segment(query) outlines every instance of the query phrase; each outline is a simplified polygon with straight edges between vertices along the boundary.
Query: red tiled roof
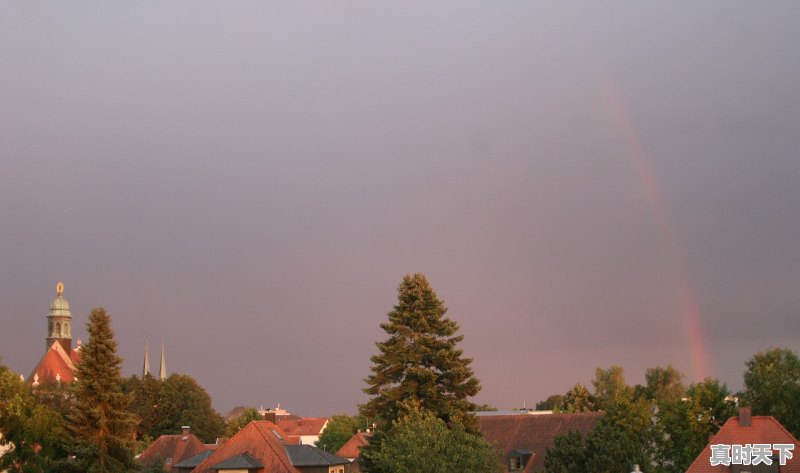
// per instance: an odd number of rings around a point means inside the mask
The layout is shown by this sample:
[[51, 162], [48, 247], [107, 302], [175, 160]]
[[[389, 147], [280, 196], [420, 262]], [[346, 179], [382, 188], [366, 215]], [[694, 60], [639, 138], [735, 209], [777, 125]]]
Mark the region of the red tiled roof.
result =
[[81, 358], [80, 349], [80, 345], [76, 348], [71, 350], [70, 354], [70, 358], [73, 363], [77, 365], [80, 362]]
[[71, 358], [66, 353], [59, 342], [55, 341], [47, 351], [28, 378], [28, 383], [34, 383], [55, 382], [58, 380], [65, 383], [69, 383], [73, 381], [73, 374], [75, 366]]
[[786, 465], [780, 467], [781, 473], [800, 473], [800, 459], [798, 442], [773, 416], [751, 416], [751, 426], [741, 426], [738, 417], [733, 417], [728, 420], [695, 460], [689, 468], [686, 473], [714, 473], [731, 472], [733, 467], [724, 465], [710, 466], [711, 446], [713, 444], [741, 445], [752, 444], [794, 444], [794, 458], [788, 461]]
[[348, 459], [353, 459], [358, 457], [360, 453], [360, 449], [364, 446], [368, 444], [371, 434], [364, 433], [359, 431], [350, 438], [335, 454], [340, 457]]
[[217, 473], [210, 468], [219, 463], [246, 452], [263, 464], [264, 468], [258, 469], [257, 473], [300, 473], [292, 465], [281, 442], [274, 432], [284, 435], [276, 425], [268, 421], [253, 421], [247, 425], [198, 466], [192, 473]]
[[544, 459], [547, 449], [553, 447], [555, 437], [571, 431], [578, 431], [585, 435], [593, 429], [598, 419], [602, 416], [602, 412], [590, 412], [588, 413], [544, 414], [536, 415], [514, 415], [482, 416], [478, 417], [480, 427], [484, 437], [495, 449], [504, 465], [508, 465], [510, 453], [516, 449], [529, 449], [534, 453], [533, 458], [527, 462], [524, 472], [542, 471], [544, 467]]
[[283, 419], [277, 420], [277, 425], [283, 429], [289, 436], [316, 435], [320, 435], [328, 421], [326, 418], [301, 418], [297, 419]]
[[148, 465], [152, 464], [158, 455], [162, 461], [166, 462], [170, 460], [165, 466], [172, 472], [172, 466], [196, 455], [208, 450], [201, 440], [192, 434], [185, 435], [162, 435], [157, 439], [141, 453], [137, 459], [143, 464]]

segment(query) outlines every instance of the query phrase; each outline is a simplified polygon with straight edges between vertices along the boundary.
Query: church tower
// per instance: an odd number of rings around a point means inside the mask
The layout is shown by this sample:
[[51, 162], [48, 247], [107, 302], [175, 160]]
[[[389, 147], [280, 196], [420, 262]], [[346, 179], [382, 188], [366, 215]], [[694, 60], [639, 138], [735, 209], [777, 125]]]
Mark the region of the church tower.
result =
[[63, 283], [58, 282], [57, 287], [57, 296], [50, 305], [49, 313], [47, 317], [48, 321], [48, 335], [46, 339], [46, 347], [45, 351], [49, 350], [54, 341], [58, 341], [65, 353], [69, 354], [72, 350], [71, 324], [72, 318], [69, 302], [63, 297], [64, 287]]

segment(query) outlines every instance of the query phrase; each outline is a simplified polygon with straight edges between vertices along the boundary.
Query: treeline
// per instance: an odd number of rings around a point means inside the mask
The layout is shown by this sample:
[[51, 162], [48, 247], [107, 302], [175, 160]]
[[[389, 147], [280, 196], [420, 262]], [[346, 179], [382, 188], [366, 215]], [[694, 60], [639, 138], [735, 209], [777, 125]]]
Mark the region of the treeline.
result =
[[671, 366], [646, 369], [644, 385], [627, 385], [622, 367], [597, 368], [592, 391], [582, 384], [577, 384], [564, 394], [556, 394], [537, 404], [537, 409], [564, 412], [604, 411], [594, 430], [585, 436], [572, 432], [557, 438], [554, 448], [548, 451], [545, 458], [546, 472], [551, 473], [585, 473], [601, 471], [630, 471], [632, 464], [639, 464], [642, 470], [651, 473], [684, 472], [707, 444], [711, 435], [715, 434], [730, 417], [736, 415], [738, 407], [751, 407], [753, 415], [772, 415], [797, 437], [800, 431], [800, 363], [797, 354], [788, 349], [771, 349], [755, 355], [746, 363], [743, 392], [732, 393], [724, 383], [712, 378], [687, 386], [683, 383], [684, 375]]
[[186, 375], [174, 374], [162, 381], [151, 376], [122, 378], [121, 373], [122, 360], [116, 354], [117, 346], [108, 313], [102, 307], [92, 311], [87, 324], [89, 340], [81, 349], [81, 361], [76, 365], [75, 380], [72, 384], [44, 383], [34, 388], [24, 382], [6, 366], [0, 364], [0, 447], [10, 448], [0, 459], [0, 471], [31, 473], [61, 472], [68, 473], [96, 472], [100, 473], [135, 472], [143, 468], [134, 461], [134, 456], [160, 435], [180, 433], [181, 426], [189, 425], [195, 435], [208, 444], [225, 435], [228, 427], [222, 417], [213, 409], [210, 396], [194, 379]]

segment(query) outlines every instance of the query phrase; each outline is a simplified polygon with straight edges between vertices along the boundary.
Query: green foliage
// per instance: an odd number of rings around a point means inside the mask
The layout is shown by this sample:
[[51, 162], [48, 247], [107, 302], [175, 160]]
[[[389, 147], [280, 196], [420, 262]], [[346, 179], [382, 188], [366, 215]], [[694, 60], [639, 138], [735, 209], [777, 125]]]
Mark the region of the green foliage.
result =
[[454, 419], [450, 427], [433, 413], [406, 403], [407, 414], [394, 421], [392, 427], [388, 433], [378, 436], [378, 447], [370, 452], [368, 472], [416, 473], [420, 472], [433, 473], [458, 473], [467, 472], [486, 473], [503, 471], [492, 448], [481, 436], [469, 433], [461, 423]]
[[606, 412], [587, 437], [583, 458], [579, 457], [575, 460], [575, 465], [584, 465], [586, 473], [593, 472], [629, 472], [632, 464], [641, 464], [643, 471], [654, 471], [651, 462], [652, 440], [651, 403], [645, 399], [635, 400], [621, 396], [614, 404], [608, 406]]
[[225, 436], [232, 437], [248, 424], [253, 421], [259, 420], [263, 420], [263, 417], [259, 414], [258, 410], [252, 407], [249, 407], [244, 409], [240, 415], [230, 420], [226, 426]]
[[684, 398], [661, 403], [657, 416], [656, 445], [657, 449], [656, 458], [663, 471], [685, 471], [706, 445], [710, 436], [716, 433], [726, 420], [735, 414], [736, 405], [728, 399], [729, 391], [725, 385], [714, 379], [706, 378], [703, 382], [691, 385], [686, 392]]
[[561, 411], [564, 409], [565, 401], [565, 396], [561, 394], [555, 394], [550, 396], [544, 400], [537, 403], [535, 407], [536, 410], [546, 410]]
[[[727, 387], [716, 380], [709, 378], [684, 390], [681, 382], [682, 374], [671, 366], [650, 368], [646, 372], [646, 386], [637, 386], [636, 390], [625, 384], [621, 368], [613, 367], [608, 370], [597, 369], [596, 392], [603, 400], [605, 413], [585, 439], [575, 432], [557, 438], [554, 448], [548, 450], [545, 460], [546, 471], [554, 473], [630, 472], [633, 464], [639, 464], [643, 471], [651, 473], [677, 473], [685, 471], [706, 445], [710, 435], [716, 433], [724, 422], [734, 413], [735, 405], [728, 399], [729, 393]], [[568, 406], [576, 404], [573, 398], [586, 399], [589, 391], [579, 385], [569, 392], [564, 403]]]
[[[459, 325], [444, 316], [447, 310], [422, 274], [406, 275], [398, 288], [398, 303], [388, 315], [389, 321], [380, 325], [389, 336], [388, 340], [377, 343], [379, 354], [372, 356], [372, 374], [365, 380], [369, 386], [363, 391], [373, 397], [361, 407], [361, 414], [370, 419], [376, 419], [381, 428], [387, 428], [400, 416], [400, 405], [405, 401], [418, 402], [422, 407], [448, 423], [453, 419], [475, 409], [475, 405], [467, 399], [480, 391], [480, 385], [469, 366], [472, 360], [464, 357], [457, 345], [464, 337], [455, 335]], [[468, 431], [477, 431], [477, 422], [474, 418], [463, 417], [462, 422], [466, 422]]]
[[38, 404], [29, 386], [5, 366], [0, 365], [0, 431], [2, 435], [0, 446], [12, 446], [10, 450], [0, 457], [0, 471], [10, 470], [26, 473], [39, 473], [57, 470], [66, 457], [62, 442], [65, 435], [62, 416], [44, 404]]
[[800, 378], [800, 360], [796, 353], [786, 348], [777, 348], [755, 354], [746, 364], [746, 370], [744, 374], [744, 382], [745, 388], [742, 394], [742, 403], [751, 405], [754, 415], [769, 415], [773, 416], [796, 437], [800, 437]]
[[[205, 442], [212, 442], [218, 437], [225, 436], [228, 428], [237, 430], [247, 424], [242, 424], [237, 428], [226, 424], [223, 418], [213, 409], [210, 396], [191, 376], [175, 374], [163, 381], [148, 374], [143, 379], [134, 375], [124, 380], [123, 390], [133, 397], [129, 409], [137, 418], [136, 437], [140, 444], [150, 445], [144, 440], [157, 438], [164, 434], [174, 434], [180, 432], [182, 426], [189, 425], [193, 433]], [[256, 420], [250, 411], [248, 412], [249, 420]]]
[[498, 409], [485, 403], [484, 404], [476, 405], [474, 409], [474, 411], [479, 412], [489, 412], [498, 411]]
[[598, 367], [595, 373], [595, 380], [593, 381], [595, 406], [600, 410], [605, 410], [610, 408], [625, 398], [630, 398], [633, 394], [633, 389], [625, 383], [624, 372], [622, 367], [615, 365], [605, 370]]
[[684, 375], [670, 364], [666, 368], [659, 366], [647, 369], [645, 375], [646, 383], [645, 392], [648, 397], [660, 403], [668, 403], [680, 400], [685, 391], [685, 387], [682, 382]]
[[588, 412], [596, 410], [594, 398], [585, 386], [579, 383], [578, 383], [563, 396], [562, 405], [557, 410], [570, 413], [581, 412]]
[[146, 439], [153, 439], [156, 425], [159, 420], [157, 412], [162, 385], [161, 381], [148, 374], [141, 378], [135, 375], [124, 379], [123, 386], [123, 391], [132, 395], [132, 401], [128, 409], [135, 415], [138, 422], [136, 428], [136, 439], [141, 442]]
[[325, 429], [316, 443], [316, 446], [326, 451], [334, 453], [346, 443], [358, 430], [366, 427], [366, 419], [360, 416], [334, 415], [329, 421]]
[[587, 471], [585, 463], [585, 443], [580, 432], [572, 431], [555, 438], [554, 447], [547, 450], [544, 463], [546, 473], [578, 473]]
[[211, 399], [207, 392], [190, 376], [178, 374], [171, 374], [162, 384], [155, 413], [156, 423], [153, 428], [152, 436], [156, 438], [164, 434], [173, 434], [180, 432], [181, 426], [190, 425], [193, 434], [204, 442], [211, 443], [218, 437], [224, 436], [226, 427], [225, 422], [221, 415], [213, 409]]
[[153, 462], [149, 465], [145, 465], [141, 470], [142, 473], [167, 473], [167, 468], [166, 470], [165, 462], [160, 455], [156, 455]]
[[77, 364], [76, 377], [73, 387], [75, 399], [68, 418], [68, 426], [75, 438], [74, 448], [79, 470], [99, 473], [126, 472], [133, 468], [133, 438], [136, 422], [135, 417], [127, 410], [132, 398], [122, 391], [121, 359], [116, 353], [117, 346], [111, 326], [111, 320], [104, 308], [95, 308], [91, 313], [86, 327], [90, 338], [81, 351], [81, 361]]

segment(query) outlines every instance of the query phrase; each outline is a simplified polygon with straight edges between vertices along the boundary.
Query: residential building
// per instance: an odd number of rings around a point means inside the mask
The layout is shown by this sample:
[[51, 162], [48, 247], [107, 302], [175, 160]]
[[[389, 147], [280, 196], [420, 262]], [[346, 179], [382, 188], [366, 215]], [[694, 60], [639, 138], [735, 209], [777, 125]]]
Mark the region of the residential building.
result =
[[135, 459], [143, 465], [151, 465], [158, 459], [164, 462], [165, 470], [175, 472], [181, 471], [174, 466], [179, 463], [203, 453], [211, 450], [197, 437], [190, 433], [190, 426], [183, 426], [181, 434], [171, 435], [162, 435], [157, 439]]
[[345, 473], [346, 467], [350, 464], [348, 460], [310, 445], [285, 445], [285, 449], [293, 466], [303, 473]]
[[[772, 416], [752, 416], [751, 409], [746, 407], [740, 409], [738, 416], [730, 418], [710, 441], [700, 454], [690, 466], [686, 473], [800, 473], [800, 449], [797, 439]], [[793, 445], [792, 453], [795, 458], [787, 460], [785, 465], [780, 465], [780, 456], [776, 450], [770, 457], [772, 465], [736, 465], [732, 463], [728, 465], [711, 465], [712, 445], [745, 446], [759, 445], [771, 445], [777, 444]]]
[[305, 445], [315, 445], [328, 423], [328, 419], [324, 418], [299, 417], [295, 416], [285, 416], [278, 419], [275, 423], [288, 435], [290, 439], [297, 439], [297, 443]]
[[338, 456], [346, 459], [351, 462], [355, 461], [359, 457], [361, 448], [367, 445], [372, 434], [368, 432], [362, 432], [359, 430], [338, 450], [334, 453]]
[[[348, 472], [348, 461], [310, 445], [293, 445], [285, 432], [277, 425], [269, 421], [253, 421], [246, 426], [214, 452], [204, 458], [189, 459], [177, 465], [179, 472], [206, 473], [343, 473]], [[192, 471], [187, 469], [195, 464], [197, 465]]]
[[483, 415], [478, 417], [479, 424], [484, 437], [495, 449], [507, 471], [527, 473], [544, 471], [544, 458], [548, 448], [553, 448], [556, 437], [571, 431], [577, 431], [585, 435], [592, 430], [602, 414], [601, 412], [590, 412], [588, 413], [551, 413], [540, 415], [532, 415], [525, 413], [518, 415]]

